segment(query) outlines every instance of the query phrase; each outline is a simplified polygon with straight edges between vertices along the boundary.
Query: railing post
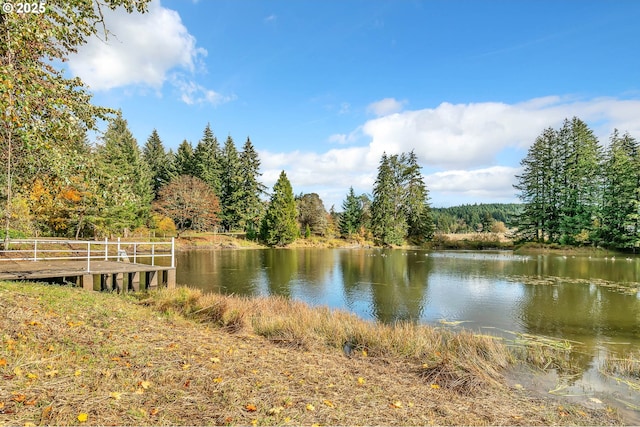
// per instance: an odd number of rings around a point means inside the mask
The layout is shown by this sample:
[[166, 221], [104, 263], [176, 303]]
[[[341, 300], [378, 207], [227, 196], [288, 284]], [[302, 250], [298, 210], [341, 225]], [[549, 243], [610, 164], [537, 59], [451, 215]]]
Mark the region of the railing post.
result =
[[91, 242], [89, 241], [87, 241], [87, 272], [88, 274], [91, 270], [90, 269], [91, 248], [90, 250]]
[[171, 239], [171, 268], [175, 268], [175, 239], [173, 236]]
[[104, 242], [105, 248], [105, 255], [104, 260], [107, 261], [108, 259], [108, 238], [105, 237], [105, 244]]
[[33, 261], [37, 261], [37, 239], [34, 239], [34, 256]]
[[137, 243], [134, 243], [133, 256], [133, 263], [136, 264], [137, 254]]
[[152, 241], [151, 243], [151, 250], [152, 266], [155, 266], [155, 245]]
[[120, 261], [120, 248], [121, 250], [120, 241], [120, 237], [118, 237], [117, 240], [117, 250], [116, 255], [117, 253], [116, 261]]

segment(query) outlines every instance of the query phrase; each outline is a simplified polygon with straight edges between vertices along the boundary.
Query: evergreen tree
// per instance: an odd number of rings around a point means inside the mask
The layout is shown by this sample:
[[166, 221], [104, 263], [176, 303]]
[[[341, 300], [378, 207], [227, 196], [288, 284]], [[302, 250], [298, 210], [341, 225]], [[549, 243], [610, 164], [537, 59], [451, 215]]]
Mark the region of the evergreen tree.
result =
[[363, 210], [361, 200], [356, 196], [352, 186], [350, 189], [345, 200], [342, 205], [343, 211], [340, 218], [339, 225], [339, 229], [342, 236], [347, 237], [357, 234], [362, 225], [363, 215]]
[[273, 191], [268, 208], [261, 224], [260, 235], [262, 241], [271, 246], [283, 246], [294, 241], [298, 235], [298, 227], [296, 221], [296, 207], [292, 187], [284, 171], [282, 171], [277, 182], [274, 186]]
[[259, 180], [260, 174], [260, 160], [248, 136], [239, 157], [240, 193], [239, 207], [240, 215], [240, 226], [250, 235], [257, 233], [263, 212], [263, 203], [260, 198], [266, 191], [266, 187]]
[[433, 236], [433, 221], [428, 200], [428, 191], [422, 177], [415, 153], [412, 151], [406, 154], [388, 156], [383, 154], [374, 189], [374, 198], [371, 208], [371, 230], [375, 239], [384, 245], [402, 244], [405, 238], [410, 238], [419, 242], [429, 239]]
[[523, 169], [523, 173], [516, 176], [518, 183], [513, 187], [520, 191], [519, 197], [524, 205], [523, 211], [516, 219], [519, 237], [524, 240], [534, 240], [542, 242], [547, 238], [553, 239], [557, 233], [556, 229], [558, 214], [557, 194], [553, 175], [558, 171], [554, 167], [553, 147], [556, 142], [556, 131], [549, 127], [538, 137], [530, 148], [526, 156], [520, 163]]
[[142, 156], [148, 167], [151, 176], [151, 180], [154, 197], [156, 197], [160, 188], [170, 182], [173, 176], [171, 169], [171, 162], [169, 157], [165, 150], [162, 142], [155, 128], [142, 149]]
[[408, 232], [407, 236], [420, 242], [432, 238], [434, 230], [433, 220], [430, 211], [428, 191], [422, 175], [420, 171], [421, 167], [417, 164], [417, 157], [413, 150], [407, 155], [401, 155], [399, 167], [402, 169], [402, 189], [404, 193], [403, 205], [408, 227]]
[[143, 159], [136, 141], [128, 128], [126, 120], [119, 115], [109, 123], [103, 138], [103, 144], [98, 148], [100, 183], [105, 201], [104, 209], [101, 216], [101, 225], [102, 231], [110, 233], [122, 233], [127, 234], [130, 229], [143, 225], [149, 217], [150, 204], [152, 197], [151, 175], [146, 164]]
[[571, 121], [565, 120], [564, 124], [558, 135], [560, 140], [557, 145], [560, 149], [563, 162], [556, 172], [561, 171], [560, 177], [561, 181], [555, 190], [560, 194], [561, 203], [559, 207], [559, 233], [561, 242], [570, 244], [585, 243], [593, 231], [593, 226], [598, 206], [598, 199], [600, 188], [600, 148], [596, 137], [584, 122], [575, 117]]
[[636, 251], [640, 246], [640, 146], [637, 141], [628, 134], [620, 136], [616, 129], [611, 138], [611, 143], [607, 151], [603, 167], [604, 174], [599, 237], [602, 244], [623, 249], [632, 249]]
[[516, 176], [518, 183], [514, 187], [520, 191], [520, 198], [524, 204], [524, 209], [518, 220], [518, 230], [521, 237], [526, 240], [548, 241], [572, 244], [585, 243], [591, 239], [597, 214], [597, 203], [600, 192], [599, 167], [600, 148], [597, 140], [586, 124], [577, 118], [565, 121], [562, 128], [557, 131], [550, 128], [545, 130], [536, 140], [529, 150], [527, 156], [521, 162], [524, 174]]
[[243, 196], [242, 187], [242, 178], [240, 174], [240, 159], [232, 137], [228, 136], [222, 151], [221, 163], [221, 187], [220, 200], [222, 209], [221, 218], [223, 228], [228, 231], [239, 229], [242, 219], [242, 200]]
[[379, 166], [377, 178], [375, 182], [373, 192], [374, 198], [371, 209], [371, 225], [373, 236], [380, 244], [387, 245], [398, 245], [402, 244], [408, 229], [406, 218], [402, 211], [403, 206], [402, 201], [402, 195], [398, 155], [393, 155], [389, 157], [384, 152]]
[[193, 176], [197, 176], [197, 170], [195, 160], [194, 151], [191, 143], [185, 139], [179, 146], [175, 154], [174, 161], [174, 165], [177, 176], [186, 175]]
[[194, 151], [195, 175], [207, 183], [217, 196], [221, 194], [221, 150], [217, 139], [211, 130], [210, 125], [207, 124], [202, 138], [198, 143]]

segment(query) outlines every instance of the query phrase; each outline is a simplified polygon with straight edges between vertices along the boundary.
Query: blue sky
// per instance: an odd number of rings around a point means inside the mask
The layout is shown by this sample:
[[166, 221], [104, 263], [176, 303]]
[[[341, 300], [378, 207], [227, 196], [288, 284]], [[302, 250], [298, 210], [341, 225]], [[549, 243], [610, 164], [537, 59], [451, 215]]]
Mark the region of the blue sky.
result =
[[67, 63], [71, 73], [80, 76], [92, 89], [95, 103], [121, 109], [141, 147], [155, 128], [167, 149], [175, 149], [184, 138], [196, 144], [208, 122], [222, 144], [230, 134], [239, 148], [249, 136], [261, 157], [264, 183], [271, 188], [281, 170], [286, 170], [295, 192], [318, 192], [328, 209], [333, 203], [338, 211], [350, 185], [359, 193], [371, 193], [380, 154], [416, 150], [435, 207], [466, 203], [517, 201], [512, 185], [521, 159], [543, 128], [560, 126], [563, 120], [577, 115], [590, 125], [604, 144], [615, 127], [640, 139], [640, 1], [508, 1], [260, 0], [153, 0], [146, 15], [130, 15], [118, 10], [105, 17], [112, 34], [106, 41], [92, 40]]

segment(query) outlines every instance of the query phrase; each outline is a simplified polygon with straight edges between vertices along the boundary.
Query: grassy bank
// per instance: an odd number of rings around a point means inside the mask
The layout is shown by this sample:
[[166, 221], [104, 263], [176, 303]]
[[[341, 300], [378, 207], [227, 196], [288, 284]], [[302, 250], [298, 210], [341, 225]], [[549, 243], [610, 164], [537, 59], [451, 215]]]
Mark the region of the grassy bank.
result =
[[449, 250], [472, 250], [495, 249], [506, 250], [513, 249], [514, 243], [512, 239], [506, 237], [504, 233], [467, 233], [453, 234], [436, 234], [433, 239], [429, 244], [432, 249]]
[[[1, 337], [0, 356], [0, 424], [21, 425], [115, 424], [120, 425], [252, 425], [372, 425], [483, 424], [534, 425], [569, 424], [604, 425], [620, 423], [609, 410], [596, 411], [533, 397], [524, 390], [509, 388], [502, 377], [505, 368], [518, 358], [495, 338], [412, 325], [385, 326], [363, 321], [348, 313], [310, 308], [301, 303], [275, 298], [250, 299], [210, 295], [183, 288], [134, 297], [82, 291], [74, 288], [16, 283], [0, 283]], [[343, 342], [350, 341], [351, 357], [344, 356]], [[543, 349], [536, 357], [553, 357]]]
[[[462, 234], [436, 234], [432, 240], [421, 245], [424, 249], [457, 250], [508, 249], [513, 249], [514, 245], [513, 240], [507, 237], [502, 233], [466, 233]], [[179, 249], [230, 249], [263, 248], [268, 247], [257, 242], [246, 240], [240, 235], [236, 237], [221, 234], [209, 233], [190, 233], [182, 236], [176, 241]], [[299, 238], [289, 244], [286, 248], [343, 248], [366, 247], [375, 247], [374, 242], [361, 239], [355, 240], [315, 236], [308, 238]], [[417, 246], [409, 244], [399, 247], [406, 248], [416, 248]]]
[[520, 254], [547, 254], [570, 255], [598, 255], [619, 254], [623, 254], [623, 252], [599, 247], [587, 246], [577, 246], [561, 245], [557, 243], [545, 243], [527, 242], [525, 243], [519, 244], [514, 247], [514, 252]]

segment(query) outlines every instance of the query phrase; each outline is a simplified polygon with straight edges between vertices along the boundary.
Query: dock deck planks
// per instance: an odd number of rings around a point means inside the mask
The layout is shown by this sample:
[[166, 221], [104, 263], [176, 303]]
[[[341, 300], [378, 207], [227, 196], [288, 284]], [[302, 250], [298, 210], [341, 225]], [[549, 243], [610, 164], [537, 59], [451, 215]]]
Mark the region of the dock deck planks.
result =
[[[21, 261], [9, 260], [2, 260], [0, 264], [0, 280], [32, 280], [76, 277], [79, 285], [88, 290], [94, 289], [93, 277], [100, 277], [102, 289], [115, 290], [126, 292], [130, 288], [136, 291], [140, 289], [140, 274], [144, 274], [147, 287], [154, 288], [158, 286], [159, 276], [164, 276], [167, 287], [175, 287], [175, 268], [164, 266], [154, 266], [145, 264], [98, 260], [91, 261], [88, 273], [86, 260]], [[123, 288], [123, 279], [126, 275], [127, 283]]]

